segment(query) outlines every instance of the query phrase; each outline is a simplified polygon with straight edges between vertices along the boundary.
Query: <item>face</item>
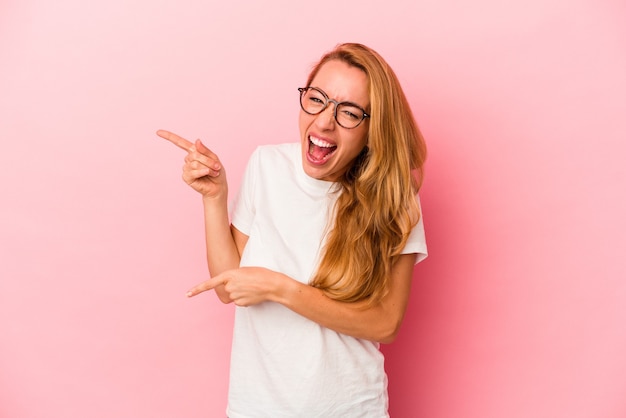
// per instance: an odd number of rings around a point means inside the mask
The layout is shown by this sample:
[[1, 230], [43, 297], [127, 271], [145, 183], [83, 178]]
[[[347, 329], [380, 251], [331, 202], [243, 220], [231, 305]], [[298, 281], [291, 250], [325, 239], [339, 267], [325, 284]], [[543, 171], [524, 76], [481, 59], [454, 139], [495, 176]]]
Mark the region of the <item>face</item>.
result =
[[[324, 111], [316, 115], [308, 114], [300, 109], [299, 124], [301, 136], [302, 162], [305, 173], [311, 177], [321, 180], [330, 181], [337, 181], [352, 165], [356, 158], [366, 145], [369, 119], [365, 119], [360, 125], [352, 129], [346, 129], [337, 124], [333, 116], [335, 104], [330, 103]], [[330, 99], [340, 102], [352, 102], [367, 110], [369, 106], [368, 82], [367, 75], [361, 70], [338, 60], [331, 60], [322, 66], [311, 83], [311, 87], [317, 87], [326, 93]]]

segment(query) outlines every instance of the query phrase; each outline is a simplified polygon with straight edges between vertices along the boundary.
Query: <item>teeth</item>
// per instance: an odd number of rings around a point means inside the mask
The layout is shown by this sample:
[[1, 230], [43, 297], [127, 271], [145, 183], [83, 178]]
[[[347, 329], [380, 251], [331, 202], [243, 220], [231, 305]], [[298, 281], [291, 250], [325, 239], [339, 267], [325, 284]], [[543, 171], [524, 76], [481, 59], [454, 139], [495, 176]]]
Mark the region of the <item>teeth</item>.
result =
[[315, 137], [310, 136], [309, 138], [311, 142], [315, 145], [319, 147], [328, 148], [335, 147], [335, 145]]

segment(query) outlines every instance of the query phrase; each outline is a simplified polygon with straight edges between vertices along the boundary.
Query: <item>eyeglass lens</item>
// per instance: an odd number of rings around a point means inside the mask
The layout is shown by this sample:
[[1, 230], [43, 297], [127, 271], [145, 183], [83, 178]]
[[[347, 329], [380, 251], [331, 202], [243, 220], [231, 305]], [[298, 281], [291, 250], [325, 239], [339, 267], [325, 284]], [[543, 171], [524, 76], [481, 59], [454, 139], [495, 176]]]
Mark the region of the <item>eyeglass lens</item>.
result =
[[[347, 103], [339, 103], [332, 101], [336, 107], [334, 114], [338, 124], [346, 128], [353, 128], [359, 125], [359, 123], [364, 119], [364, 111], [358, 107]], [[309, 87], [302, 91], [300, 99], [303, 110], [308, 113], [314, 115], [323, 111], [329, 105], [329, 100], [318, 88]]]

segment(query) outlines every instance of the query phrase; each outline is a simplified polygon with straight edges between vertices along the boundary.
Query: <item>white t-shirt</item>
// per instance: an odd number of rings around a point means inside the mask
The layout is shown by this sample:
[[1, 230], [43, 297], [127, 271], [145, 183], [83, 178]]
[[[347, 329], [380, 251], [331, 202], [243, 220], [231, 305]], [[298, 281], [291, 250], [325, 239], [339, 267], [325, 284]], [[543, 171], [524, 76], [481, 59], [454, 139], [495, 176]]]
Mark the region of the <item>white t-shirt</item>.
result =
[[[272, 417], [388, 417], [387, 379], [384, 369], [384, 359], [377, 343], [348, 336], [323, 327], [277, 303], [266, 302], [250, 307], [236, 307], [231, 363], [229, 395], [227, 414], [229, 418]], [[306, 175], [302, 167], [299, 143], [260, 146], [250, 158], [232, 216], [233, 225], [249, 237], [241, 261], [241, 266], [259, 266], [283, 273], [303, 283], [309, 283], [316, 270], [329, 218], [337, 193], [331, 193], [334, 183], [314, 179]], [[417, 253], [419, 262], [427, 255], [423, 225], [421, 220], [411, 234], [403, 253]]]

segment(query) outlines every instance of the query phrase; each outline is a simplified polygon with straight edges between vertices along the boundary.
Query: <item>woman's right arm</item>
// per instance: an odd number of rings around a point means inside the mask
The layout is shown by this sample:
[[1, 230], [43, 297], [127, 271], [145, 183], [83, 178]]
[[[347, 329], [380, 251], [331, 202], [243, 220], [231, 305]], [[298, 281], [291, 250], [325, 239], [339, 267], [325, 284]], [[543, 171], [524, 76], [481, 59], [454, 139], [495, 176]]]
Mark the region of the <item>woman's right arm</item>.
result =
[[[191, 187], [202, 195], [204, 213], [207, 262], [211, 276], [216, 276], [224, 271], [239, 267], [240, 256], [248, 237], [230, 225], [227, 205], [228, 201], [228, 189], [225, 171], [217, 156], [199, 140], [193, 143], [171, 132], [160, 130], [156, 134], [187, 152], [183, 169], [183, 180]], [[225, 303], [232, 302], [221, 286], [215, 289], [221, 301]]]
[[[226, 203], [217, 202], [203, 195], [204, 216], [205, 224], [205, 235], [207, 254], [207, 261], [209, 272], [212, 277], [231, 269], [239, 267], [241, 255], [247, 241], [247, 236], [230, 224], [227, 207]], [[230, 303], [232, 301], [227, 292], [224, 291], [224, 286], [218, 286], [215, 290], [220, 300], [224, 303]]]

